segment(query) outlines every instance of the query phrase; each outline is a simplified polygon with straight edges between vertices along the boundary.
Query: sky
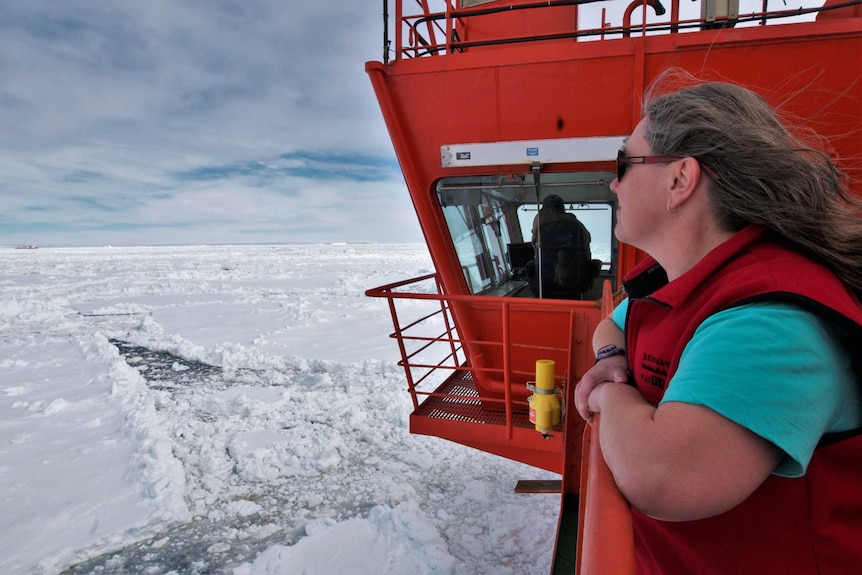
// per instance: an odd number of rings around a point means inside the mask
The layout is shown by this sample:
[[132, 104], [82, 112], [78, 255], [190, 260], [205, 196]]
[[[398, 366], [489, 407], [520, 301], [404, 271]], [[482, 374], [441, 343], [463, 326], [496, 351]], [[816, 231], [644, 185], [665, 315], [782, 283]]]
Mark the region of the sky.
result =
[[383, 4], [378, 0], [329, 0], [318, 2], [291, 0], [62, 0], [0, 1], [0, 246], [69, 246], [345, 242], [422, 242], [422, 235], [363, 63], [383, 58]]
[[116, 245], [421, 241], [421, 233], [364, 66], [366, 60], [382, 60], [383, 28], [381, 1], [331, 0], [317, 3], [294, 0], [149, 0], [140, 3], [117, 0], [30, 0], [0, 2], [0, 245], [85, 246]]

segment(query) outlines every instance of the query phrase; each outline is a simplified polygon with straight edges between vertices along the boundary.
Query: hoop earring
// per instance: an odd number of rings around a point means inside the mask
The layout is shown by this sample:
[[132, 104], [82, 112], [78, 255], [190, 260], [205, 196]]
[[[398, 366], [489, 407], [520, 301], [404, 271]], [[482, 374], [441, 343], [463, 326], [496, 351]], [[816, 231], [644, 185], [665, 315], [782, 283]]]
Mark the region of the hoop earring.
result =
[[669, 206], [669, 201], [666, 205], [666, 209], [668, 213], [676, 213], [679, 211], [679, 207], [676, 207], [678, 208], [672, 210]]

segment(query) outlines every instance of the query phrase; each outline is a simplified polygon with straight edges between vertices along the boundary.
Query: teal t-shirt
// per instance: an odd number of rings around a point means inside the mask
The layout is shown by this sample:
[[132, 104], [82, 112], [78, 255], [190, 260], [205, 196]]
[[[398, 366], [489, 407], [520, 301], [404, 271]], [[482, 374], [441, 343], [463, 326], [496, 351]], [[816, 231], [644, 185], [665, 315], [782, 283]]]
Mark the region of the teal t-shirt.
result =
[[[764, 302], [736, 307], [712, 315], [699, 326], [683, 351], [678, 368], [669, 383], [661, 403], [675, 401], [705, 406], [772, 442], [787, 455], [774, 471], [778, 476], [794, 477], [803, 476], [815, 448], [824, 433], [849, 430], [862, 425], [862, 401], [851, 367], [852, 358], [839, 345], [837, 328], [801, 307], [785, 303]], [[627, 298], [614, 310], [613, 320], [623, 330], [628, 302]]]

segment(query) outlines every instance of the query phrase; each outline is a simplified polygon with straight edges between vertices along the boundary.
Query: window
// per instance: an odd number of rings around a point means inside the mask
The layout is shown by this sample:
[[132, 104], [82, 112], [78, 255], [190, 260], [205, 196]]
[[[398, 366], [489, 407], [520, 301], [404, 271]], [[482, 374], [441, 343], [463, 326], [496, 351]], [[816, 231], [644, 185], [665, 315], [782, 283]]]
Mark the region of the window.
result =
[[[614, 205], [609, 203], [569, 203], [565, 205], [567, 212], [576, 216], [586, 227], [590, 233], [592, 258], [602, 260], [602, 270], [609, 270], [611, 265], [613, 216]], [[527, 233], [532, 231], [532, 223], [539, 209], [539, 204], [524, 204], [518, 208], [518, 216], [521, 228]]]
[[[509, 176], [493, 175], [442, 179], [437, 183], [436, 192], [470, 294], [536, 296], [530, 288], [529, 264], [536, 256], [531, 242], [533, 219], [538, 211], [537, 192], [531, 173]], [[610, 277], [615, 269], [614, 253], [616, 244], [612, 235], [615, 199], [608, 186], [614, 175], [606, 172], [592, 173], [542, 173], [538, 195], [542, 200], [553, 193], [564, 200], [566, 212], [573, 214], [586, 226], [591, 238], [592, 259], [601, 260], [601, 273]]]

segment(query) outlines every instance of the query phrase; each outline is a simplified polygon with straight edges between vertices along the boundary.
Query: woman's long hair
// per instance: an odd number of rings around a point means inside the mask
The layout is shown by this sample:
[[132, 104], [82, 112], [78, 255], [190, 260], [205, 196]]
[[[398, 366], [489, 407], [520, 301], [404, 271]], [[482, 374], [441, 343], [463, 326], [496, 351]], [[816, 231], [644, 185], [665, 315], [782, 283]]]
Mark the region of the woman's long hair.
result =
[[[815, 260], [827, 266], [858, 293], [862, 293], [862, 199], [852, 194], [846, 186], [847, 178], [841, 174], [826, 153], [802, 142], [787, 129], [764, 99], [750, 90], [731, 83], [711, 82], [699, 84], [670, 93], [647, 97], [643, 108], [649, 120], [646, 138], [654, 154], [692, 156], [716, 177], [711, 177], [709, 193], [720, 222], [727, 230], [736, 231], [750, 223], [760, 224]], [[671, 71], [657, 80], [654, 89], [668, 79], [668, 75], [680, 76], [680, 71]]]

